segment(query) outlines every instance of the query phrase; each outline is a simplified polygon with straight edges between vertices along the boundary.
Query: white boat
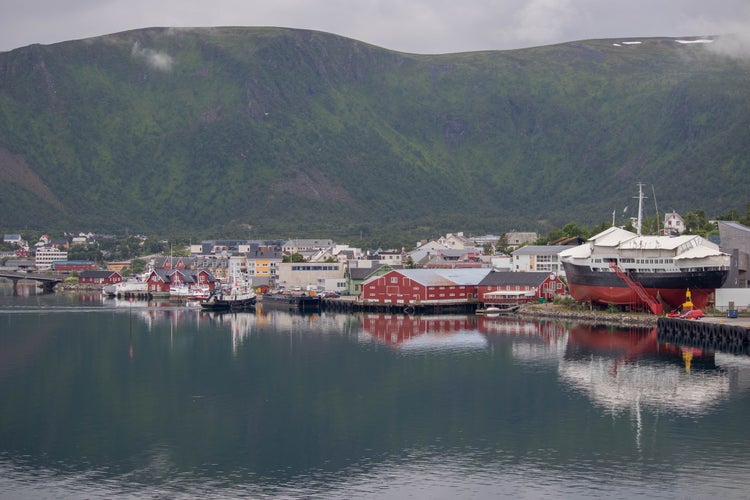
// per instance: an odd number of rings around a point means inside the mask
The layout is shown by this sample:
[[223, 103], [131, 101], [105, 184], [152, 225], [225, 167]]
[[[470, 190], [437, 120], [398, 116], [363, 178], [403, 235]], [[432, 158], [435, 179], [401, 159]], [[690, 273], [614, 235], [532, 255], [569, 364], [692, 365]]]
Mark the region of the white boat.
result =
[[189, 288], [187, 298], [188, 300], [195, 301], [205, 300], [209, 298], [211, 291], [210, 287], [206, 285], [194, 285]]
[[226, 285], [210, 292], [208, 298], [200, 301], [201, 308], [205, 310], [219, 311], [248, 309], [255, 306], [257, 297], [255, 292], [247, 279], [243, 277], [233, 279], [230, 285]]
[[189, 294], [189, 286], [185, 284], [180, 284], [178, 285], [171, 285], [170, 288], [169, 295], [170, 299], [174, 299], [181, 300], [187, 299]]
[[103, 293], [111, 297], [133, 296], [137, 295], [148, 294], [148, 286], [146, 282], [136, 279], [129, 279], [113, 285], [108, 285], [102, 288]]

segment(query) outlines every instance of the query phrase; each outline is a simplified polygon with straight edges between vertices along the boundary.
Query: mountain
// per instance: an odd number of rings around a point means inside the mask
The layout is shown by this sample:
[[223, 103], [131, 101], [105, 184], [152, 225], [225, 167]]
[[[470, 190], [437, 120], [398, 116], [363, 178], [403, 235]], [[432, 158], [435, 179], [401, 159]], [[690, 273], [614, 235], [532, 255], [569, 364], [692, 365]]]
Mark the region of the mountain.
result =
[[261, 237], [377, 237], [388, 234], [420, 239], [455, 230], [499, 233], [512, 229], [542, 229], [571, 222], [596, 225], [633, 203], [639, 181], [656, 194], [660, 208], [681, 211], [702, 209], [711, 215], [747, 204], [750, 150], [750, 61], [718, 55], [709, 44], [654, 37], [625, 44], [617, 40], [594, 40], [518, 50], [429, 55], [399, 53], [330, 34], [281, 28], [152, 28], [45, 46], [33, 45], [0, 55], [0, 228], [49, 228]]

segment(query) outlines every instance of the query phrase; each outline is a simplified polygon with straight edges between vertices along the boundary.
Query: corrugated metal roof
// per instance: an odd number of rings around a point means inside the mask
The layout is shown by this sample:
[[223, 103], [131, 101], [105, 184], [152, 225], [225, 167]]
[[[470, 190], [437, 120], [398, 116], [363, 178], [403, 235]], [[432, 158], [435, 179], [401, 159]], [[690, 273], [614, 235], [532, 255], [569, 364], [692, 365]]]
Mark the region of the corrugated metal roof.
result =
[[750, 232], [750, 227], [748, 227], [742, 224], [736, 222], [730, 221], [718, 221], [720, 225], [724, 225], [732, 228], [733, 229], [744, 232]]
[[402, 275], [416, 282], [426, 286], [453, 286], [457, 285], [461, 286], [478, 284], [491, 270], [490, 268], [472, 268], [468, 269], [406, 269], [397, 271]]
[[479, 284], [481, 286], [538, 286], [552, 273], [546, 272], [512, 272], [496, 271], [488, 274]]

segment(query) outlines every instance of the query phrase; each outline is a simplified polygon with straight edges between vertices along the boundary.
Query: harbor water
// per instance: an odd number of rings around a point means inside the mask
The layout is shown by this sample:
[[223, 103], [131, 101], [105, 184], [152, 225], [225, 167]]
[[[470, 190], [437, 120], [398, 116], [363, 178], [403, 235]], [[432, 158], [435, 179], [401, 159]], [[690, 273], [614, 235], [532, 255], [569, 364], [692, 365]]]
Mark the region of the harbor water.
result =
[[656, 330], [469, 315], [418, 316], [334, 313], [297, 314], [275, 309], [220, 314], [162, 302], [117, 301], [92, 293], [37, 294], [35, 287], [20, 285], [16, 296], [8, 283], [0, 288], [0, 498], [379, 498], [747, 498], [750, 487], [750, 361], [747, 357], [658, 342]]

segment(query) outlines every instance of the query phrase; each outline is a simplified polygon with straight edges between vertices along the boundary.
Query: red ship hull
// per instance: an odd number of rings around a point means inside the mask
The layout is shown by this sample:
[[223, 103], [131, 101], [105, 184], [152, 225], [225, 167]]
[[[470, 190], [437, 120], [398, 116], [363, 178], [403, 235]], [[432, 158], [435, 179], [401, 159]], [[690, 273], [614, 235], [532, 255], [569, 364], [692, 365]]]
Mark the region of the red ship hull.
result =
[[[641, 300], [634, 291], [628, 288], [603, 286], [577, 285], [569, 283], [570, 294], [578, 301], [585, 302], [593, 302], [605, 304], [626, 305], [640, 304]], [[658, 300], [674, 308], [679, 308], [686, 300], [686, 289], [653, 289], [646, 288], [647, 293]], [[690, 289], [693, 306], [699, 309], [704, 309], [712, 302], [715, 289]]]
[[[704, 308], [712, 301], [715, 289], [721, 287], [727, 276], [727, 270], [711, 270], [707, 271], [662, 273], [651, 272], [643, 273], [630, 273], [629, 278], [633, 281], [640, 283], [649, 295], [673, 308], [677, 308], [685, 302], [687, 289], [691, 292], [691, 301], [695, 308]], [[627, 283], [614, 272], [593, 271], [589, 267], [563, 262], [568, 282], [569, 293], [578, 301], [620, 305], [633, 305], [642, 303], [635, 290], [629, 287]]]

